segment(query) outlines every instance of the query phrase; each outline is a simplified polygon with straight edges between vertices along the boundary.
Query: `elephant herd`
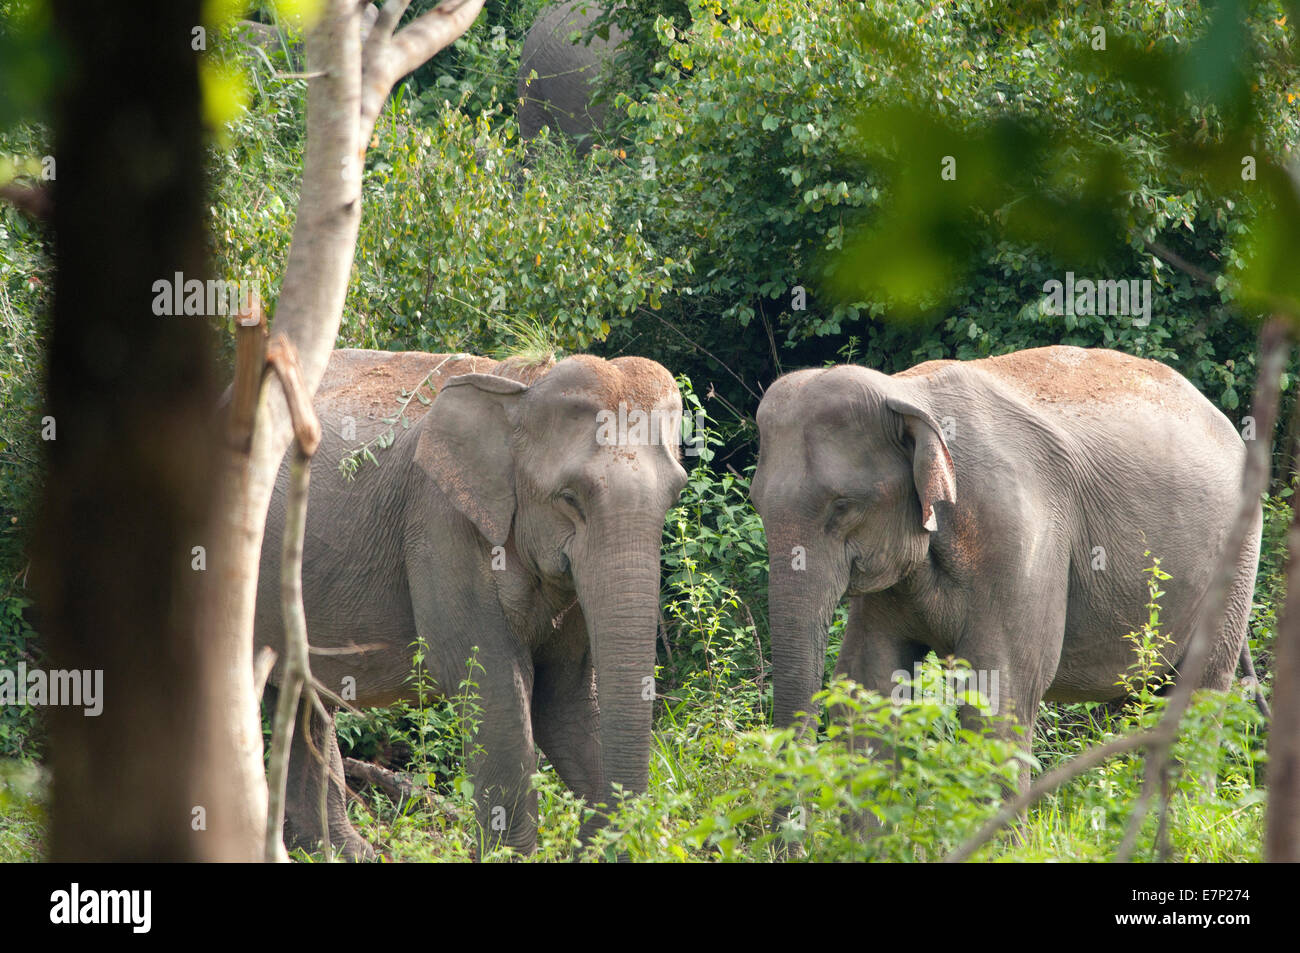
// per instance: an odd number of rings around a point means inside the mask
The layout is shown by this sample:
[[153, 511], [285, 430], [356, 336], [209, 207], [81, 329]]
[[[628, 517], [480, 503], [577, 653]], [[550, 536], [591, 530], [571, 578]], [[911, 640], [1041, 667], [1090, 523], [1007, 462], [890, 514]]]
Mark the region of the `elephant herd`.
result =
[[[1142, 627], [1148, 599], [1143, 571], [1154, 553], [1170, 576], [1162, 602], [1168, 667], [1176, 670], [1201, 614], [1239, 491], [1246, 450], [1234, 426], [1179, 374], [1160, 364], [1105, 350], [1048, 347], [970, 362], [934, 361], [891, 376], [856, 365], [797, 371], [770, 384], [757, 412], [761, 448], [750, 494], [767, 533], [775, 721], [800, 728], [821, 683], [829, 623], [841, 599], [850, 606], [836, 671], [888, 695], [895, 675], [933, 650], [998, 675], [993, 703], [1031, 730], [1039, 702], [1114, 698], [1132, 655], [1124, 634]], [[609, 804], [615, 784], [632, 793], [646, 790], [651, 742], [662, 526], [687, 478], [680, 461], [681, 399], [671, 372], [647, 358], [575, 356], [544, 364], [449, 355], [340, 350], [331, 359], [315, 401], [325, 436], [313, 461], [303, 569], [303, 595], [317, 678], [363, 707], [411, 699], [412, 646], [421, 642], [432, 681], [454, 691], [475, 654], [482, 714], [472, 766], [478, 818], [487, 837], [526, 853], [536, 845], [537, 799], [530, 786], [540, 748], [568, 787], [591, 804]], [[313, 713], [307, 731], [333, 769], [325, 773], [301, 736], [292, 748], [286, 825], [292, 843], [311, 844], [320, 834], [319, 795], [326, 789], [330, 842], [355, 860], [374, 853], [348, 822], [340, 754], [332, 722]], [[1258, 511], [1202, 684], [1227, 688], [1244, 649], [1260, 539]], [[256, 620], [258, 644], [283, 645], [277, 585], [287, 466], [268, 516]], [[391, 429], [396, 438], [349, 480], [340, 475], [340, 461]], [[408, 400], [404, 423], [391, 426], [396, 399], [424, 387], [432, 402]], [[630, 422], [610, 437], [610, 414]]]

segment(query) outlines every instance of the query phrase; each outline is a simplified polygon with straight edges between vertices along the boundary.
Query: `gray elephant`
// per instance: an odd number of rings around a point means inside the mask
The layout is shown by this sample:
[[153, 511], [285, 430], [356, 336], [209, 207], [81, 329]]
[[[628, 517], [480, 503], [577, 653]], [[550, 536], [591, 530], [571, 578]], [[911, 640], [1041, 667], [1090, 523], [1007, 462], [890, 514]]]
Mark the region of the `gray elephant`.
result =
[[[325, 434], [312, 466], [303, 566], [303, 596], [311, 646], [313, 671], [325, 686], [364, 707], [414, 699], [411, 645], [421, 638], [428, 645], [427, 670], [439, 687], [454, 693], [477, 646], [482, 715], [473, 770], [477, 813], [487, 840], [529, 852], [535, 845], [537, 804], [529, 783], [541, 748], [569, 788], [592, 803], [609, 803], [613, 784], [637, 793], [647, 786], [663, 521], [687, 478], [678, 460], [681, 400], [672, 375], [653, 361], [628, 356], [609, 361], [581, 355], [543, 366], [451, 355], [344, 350], [333, 353], [314, 403]], [[296, 731], [291, 756], [285, 827], [291, 844], [319, 841], [320, 766]], [[272, 501], [261, 565], [256, 624], [258, 645], [283, 646], [278, 580], [287, 466]], [[430, 407], [412, 399], [394, 443], [347, 481], [339, 473], [340, 457], [387, 431], [399, 395], [422, 387], [438, 392]], [[345, 788], [332, 780], [327, 793], [331, 843], [355, 860], [374, 854], [346, 819]], [[343, 773], [333, 722], [314, 716], [310, 727], [314, 747], [327, 753], [336, 779]], [[620, 415], [640, 427], [608, 427]]]
[[[603, 126], [606, 109], [604, 102], [593, 102], [593, 81], [599, 76], [601, 63], [611, 55], [626, 35], [612, 25], [607, 40], [595, 35], [588, 45], [581, 40], [570, 42], [570, 36], [585, 29], [603, 10], [589, 0], [570, 0], [543, 10], [525, 35], [517, 83], [518, 111], [521, 139], [528, 140], [536, 136], [544, 125], [576, 141], [579, 154], [585, 155], [592, 147], [595, 136]], [[535, 71], [538, 76], [530, 81], [530, 74]]]
[[[762, 449], [750, 493], [768, 533], [775, 720], [788, 727], [821, 686], [828, 625], [842, 596], [852, 601], [835, 672], [890, 696], [896, 672], [910, 673], [929, 650], [966, 659], [977, 672], [997, 673], [996, 709], [1020, 720], [1030, 737], [1040, 700], [1106, 700], [1123, 694], [1115, 684], [1135, 659], [1126, 636], [1146, 622], [1148, 549], [1172, 577], [1163, 586], [1161, 630], [1175, 639], [1166, 661], [1177, 669], [1197, 621], [1240, 494], [1245, 445], [1231, 423], [1185, 379], [1165, 365], [1109, 351], [1052, 346], [971, 362], [931, 361], [891, 377], [856, 365], [801, 371], [780, 377], [765, 394], [757, 414]], [[1245, 644], [1257, 564], [1261, 516], [1257, 513], [1247, 544], [1239, 555], [1226, 619], [1216, 632], [1202, 687], [1227, 689]]]

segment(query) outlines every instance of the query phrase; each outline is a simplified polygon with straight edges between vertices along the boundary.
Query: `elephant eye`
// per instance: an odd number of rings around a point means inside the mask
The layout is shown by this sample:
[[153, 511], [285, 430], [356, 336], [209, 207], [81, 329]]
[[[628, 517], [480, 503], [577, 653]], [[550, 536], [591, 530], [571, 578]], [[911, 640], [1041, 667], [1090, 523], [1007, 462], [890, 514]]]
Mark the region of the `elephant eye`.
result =
[[556, 495], [556, 499], [573, 509], [579, 517], [585, 519], [583, 512], [578, 500], [577, 494], [573, 491], [568, 489], [560, 490]]
[[849, 518], [862, 510], [864, 504], [861, 500], [845, 497], [834, 500], [831, 505], [828, 516], [828, 523], [837, 523]]

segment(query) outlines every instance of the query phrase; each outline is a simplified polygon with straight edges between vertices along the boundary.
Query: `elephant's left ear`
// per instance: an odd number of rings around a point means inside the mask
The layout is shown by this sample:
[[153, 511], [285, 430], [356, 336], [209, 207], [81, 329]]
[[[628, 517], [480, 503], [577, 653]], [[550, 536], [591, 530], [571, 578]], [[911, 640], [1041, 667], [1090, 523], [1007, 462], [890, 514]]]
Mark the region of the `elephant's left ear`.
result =
[[933, 533], [938, 527], [934, 504], [940, 500], [955, 504], [956, 490], [955, 469], [941, 429], [929, 413], [903, 400], [889, 398], [886, 405], [902, 418], [904, 429], [913, 441], [913, 474], [916, 491], [921, 504], [923, 527]]
[[493, 374], [467, 374], [450, 378], [443, 386], [428, 413], [416, 449], [415, 462], [429, 473], [451, 502], [475, 524], [492, 545], [502, 545], [508, 537], [516, 505], [511, 437], [515, 404], [528, 386]]

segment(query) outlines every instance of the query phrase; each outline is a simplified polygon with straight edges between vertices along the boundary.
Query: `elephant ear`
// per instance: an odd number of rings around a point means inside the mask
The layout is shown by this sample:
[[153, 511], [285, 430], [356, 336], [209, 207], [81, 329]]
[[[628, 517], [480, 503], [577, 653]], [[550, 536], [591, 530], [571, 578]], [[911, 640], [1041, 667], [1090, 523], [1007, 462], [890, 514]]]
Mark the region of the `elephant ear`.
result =
[[515, 407], [521, 394], [529, 390], [525, 384], [490, 374], [465, 374], [448, 379], [429, 409], [414, 457], [448, 498], [493, 545], [503, 545], [509, 534], [516, 505], [511, 437]]
[[913, 475], [916, 491], [921, 504], [923, 527], [933, 533], [938, 527], [934, 504], [940, 500], [955, 504], [956, 490], [955, 469], [940, 427], [929, 413], [903, 400], [888, 398], [887, 406], [902, 417], [904, 429], [913, 442]]

